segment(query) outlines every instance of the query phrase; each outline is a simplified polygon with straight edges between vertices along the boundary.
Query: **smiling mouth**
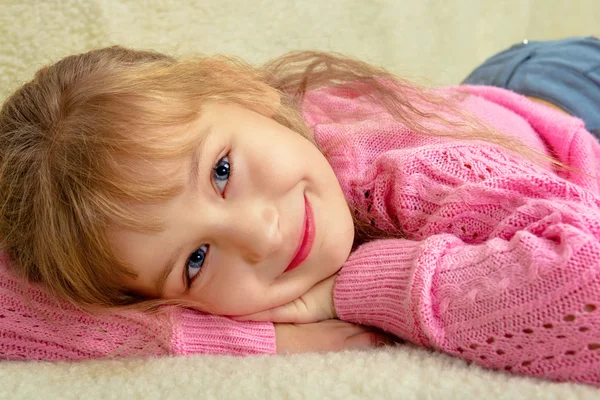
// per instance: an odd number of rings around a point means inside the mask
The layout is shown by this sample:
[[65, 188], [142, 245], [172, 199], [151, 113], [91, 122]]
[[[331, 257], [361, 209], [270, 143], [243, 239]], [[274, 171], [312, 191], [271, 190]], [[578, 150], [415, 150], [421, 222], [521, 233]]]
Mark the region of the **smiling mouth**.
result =
[[313, 244], [315, 235], [314, 218], [311, 206], [305, 195], [305, 214], [304, 225], [301, 239], [294, 256], [289, 265], [284, 272], [288, 272], [299, 266], [309, 255]]

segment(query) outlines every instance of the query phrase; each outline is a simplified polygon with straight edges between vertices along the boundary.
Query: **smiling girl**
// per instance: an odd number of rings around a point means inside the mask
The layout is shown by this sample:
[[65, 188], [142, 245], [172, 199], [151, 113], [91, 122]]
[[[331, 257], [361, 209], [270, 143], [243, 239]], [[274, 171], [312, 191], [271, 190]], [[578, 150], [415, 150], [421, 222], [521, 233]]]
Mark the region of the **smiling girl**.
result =
[[[361, 325], [377, 327], [396, 337], [445, 352], [488, 367], [531, 376], [599, 384], [600, 380], [600, 205], [598, 171], [600, 145], [577, 118], [504, 89], [484, 86], [421, 89], [361, 62], [323, 53], [294, 53], [259, 68], [221, 57], [176, 60], [161, 54], [113, 47], [68, 57], [44, 69], [6, 101], [0, 113], [0, 233], [5, 251], [2, 279], [3, 329], [9, 340], [0, 344], [0, 353], [8, 359], [75, 359], [112, 356], [204, 353], [241, 354], [361, 348], [389, 341]], [[78, 307], [108, 309], [101, 315], [86, 315]], [[20, 290], [16, 276], [33, 283]], [[34, 319], [31, 309], [51, 317]]]

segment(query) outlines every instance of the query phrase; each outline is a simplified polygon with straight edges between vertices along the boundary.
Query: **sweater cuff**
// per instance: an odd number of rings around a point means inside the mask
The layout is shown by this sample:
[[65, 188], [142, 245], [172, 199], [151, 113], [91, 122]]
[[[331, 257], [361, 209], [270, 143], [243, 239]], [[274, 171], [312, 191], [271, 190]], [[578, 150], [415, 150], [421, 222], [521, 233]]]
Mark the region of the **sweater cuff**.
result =
[[273, 323], [269, 322], [237, 321], [221, 316], [212, 315], [189, 309], [182, 309], [175, 314], [173, 324], [172, 348], [175, 355], [198, 354], [239, 355], [264, 354], [276, 354], [276, 341]]
[[419, 260], [423, 255], [423, 242], [398, 239], [369, 241], [352, 253], [338, 275], [334, 289], [334, 302], [338, 318], [342, 320], [375, 327], [414, 343], [426, 346], [432, 346], [436, 335], [430, 328], [435, 324], [431, 302], [431, 289], [432, 271], [420, 271]]

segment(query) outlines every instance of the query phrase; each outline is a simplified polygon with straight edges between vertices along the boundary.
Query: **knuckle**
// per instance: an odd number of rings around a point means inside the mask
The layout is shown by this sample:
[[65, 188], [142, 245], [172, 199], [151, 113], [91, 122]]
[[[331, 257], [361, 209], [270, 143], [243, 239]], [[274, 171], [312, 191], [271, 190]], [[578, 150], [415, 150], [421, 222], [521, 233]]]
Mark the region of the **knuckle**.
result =
[[301, 297], [294, 301], [295, 306], [298, 311], [305, 311], [308, 309], [308, 305], [305, 300]]

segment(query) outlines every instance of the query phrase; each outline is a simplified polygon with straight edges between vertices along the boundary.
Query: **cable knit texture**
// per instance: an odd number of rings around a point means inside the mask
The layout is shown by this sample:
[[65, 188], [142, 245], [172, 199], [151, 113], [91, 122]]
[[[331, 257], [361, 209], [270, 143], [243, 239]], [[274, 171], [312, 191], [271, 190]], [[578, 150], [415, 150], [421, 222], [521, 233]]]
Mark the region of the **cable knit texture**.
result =
[[[404, 239], [378, 240], [366, 243], [353, 252], [338, 276], [333, 297], [339, 318], [380, 327], [407, 340], [452, 354], [484, 366], [537, 377], [600, 384], [600, 227], [598, 167], [600, 146], [584, 128], [582, 122], [502, 89], [481, 87], [446, 88], [449, 93], [467, 89], [472, 95], [463, 100], [466, 109], [504, 133], [518, 137], [534, 149], [556, 155], [563, 162], [580, 170], [556, 173], [550, 165], [536, 165], [501, 148], [485, 143], [416, 135], [387, 114], [347, 92], [325, 88], [308, 94], [304, 112], [348, 199], [360, 218], [395, 235], [402, 232]], [[172, 311], [158, 318], [128, 311], [95, 317], [46, 296], [39, 288], [29, 288], [30, 303], [23, 298], [20, 284], [9, 274], [6, 258], [0, 258], [0, 357], [6, 359], [69, 360], [109, 357], [201, 353], [232, 354], [275, 353], [273, 324], [240, 322], [187, 310]], [[370, 116], [358, 122], [333, 121], [330, 115], [352, 115], [359, 112]]]
[[[446, 352], [489, 368], [549, 379], [600, 384], [600, 205], [597, 174], [600, 146], [584, 128], [583, 122], [502, 89], [481, 87], [448, 88], [449, 91], [466, 90], [473, 94], [463, 101], [466, 108], [502, 132], [517, 136], [536, 150], [557, 156], [559, 160], [580, 170], [556, 173], [549, 164], [537, 165], [502, 148], [486, 143], [416, 135], [370, 105], [361, 103], [351, 94], [325, 89], [310, 95], [307, 116], [351, 203], [360, 218], [393, 234], [403, 233], [403, 239], [371, 240], [354, 251], [338, 276], [333, 296], [340, 319], [379, 327], [409, 341]], [[372, 114], [371, 119], [354, 125], [336, 121], [327, 116], [346, 112]]]

